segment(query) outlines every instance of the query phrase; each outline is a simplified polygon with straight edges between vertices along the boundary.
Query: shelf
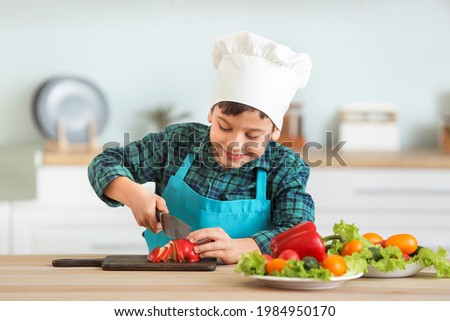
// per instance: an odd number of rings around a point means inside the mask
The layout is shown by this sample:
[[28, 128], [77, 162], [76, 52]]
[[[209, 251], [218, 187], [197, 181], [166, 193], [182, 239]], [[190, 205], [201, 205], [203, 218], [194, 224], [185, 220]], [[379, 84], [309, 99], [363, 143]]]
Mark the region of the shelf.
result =
[[436, 149], [413, 149], [396, 152], [349, 152], [339, 151], [338, 157], [332, 157], [331, 151], [328, 156], [325, 150], [311, 149], [307, 151], [296, 150], [303, 159], [312, 167], [318, 167], [345, 168], [349, 167], [354, 168], [439, 168], [450, 168], [450, 154], [446, 154]]

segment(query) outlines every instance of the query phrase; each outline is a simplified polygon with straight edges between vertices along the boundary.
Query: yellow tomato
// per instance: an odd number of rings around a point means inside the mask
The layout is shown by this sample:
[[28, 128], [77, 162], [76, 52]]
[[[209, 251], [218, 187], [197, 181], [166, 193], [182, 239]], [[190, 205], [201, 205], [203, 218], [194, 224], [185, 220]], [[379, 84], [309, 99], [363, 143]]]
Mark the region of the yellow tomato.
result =
[[361, 252], [361, 251], [363, 247], [363, 242], [359, 240], [354, 239], [346, 243], [343, 248], [341, 252], [341, 255], [345, 256], [348, 255], [353, 255], [351, 254], [355, 252], [357, 253]]
[[363, 237], [371, 242], [376, 245], [381, 243], [383, 240], [383, 239], [379, 234], [372, 232], [368, 232], [363, 235]]
[[389, 237], [385, 242], [385, 246], [397, 246], [402, 252], [403, 253], [408, 254], [408, 255], [412, 253], [417, 249], [418, 245], [418, 243], [415, 237], [409, 234], [397, 234]]
[[270, 275], [272, 272], [276, 271], [281, 272], [286, 264], [287, 260], [279, 258], [274, 258], [266, 263], [265, 266], [266, 273]]
[[336, 276], [340, 276], [344, 274], [347, 270], [346, 263], [343, 257], [339, 255], [328, 255], [321, 263], [322, 267], [331, 271], [332, 274]]

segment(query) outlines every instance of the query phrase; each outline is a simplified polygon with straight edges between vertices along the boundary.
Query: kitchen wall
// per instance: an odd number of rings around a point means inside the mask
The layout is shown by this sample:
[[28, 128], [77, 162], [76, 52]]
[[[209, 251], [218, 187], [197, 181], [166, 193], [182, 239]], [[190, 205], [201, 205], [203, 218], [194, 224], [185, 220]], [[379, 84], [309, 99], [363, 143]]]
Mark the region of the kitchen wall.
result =
[[102, 142], [123, 140], [124, 133], [129, 133], [132, 141], [154, 127], [145, 123], [137, 112], [162, 104], [173, 104], [178, 111], [190, 111], [192, 116], [185, 120], [205, 122], [215, 74], [209, 54], [215, 37], [238, 30], [248, 30], [289, 45], [295, 50], [309, 53], [314, 64], [309, 85], [295, 97], [304, 104], [305, 134], [307, 139], [324, 142], [326, 130], [337, 130], [337, 111], [342, 103], [354, 101], [386, 101], [398, 104], [402, 147], [436, 146], [440, 112], [450, 107], [450, 0], [255, 0], [192, 1], [120, 0], [18, 0], [12, 1], [0, 0], [0, 144], [36, 142], [43, 140], [33, 121], [31, 103], [34, 92], [41, 82], [55, 75], [79, 75], [94, 81], [106, 94], [111, 109], [108, 123], [100, 138]]

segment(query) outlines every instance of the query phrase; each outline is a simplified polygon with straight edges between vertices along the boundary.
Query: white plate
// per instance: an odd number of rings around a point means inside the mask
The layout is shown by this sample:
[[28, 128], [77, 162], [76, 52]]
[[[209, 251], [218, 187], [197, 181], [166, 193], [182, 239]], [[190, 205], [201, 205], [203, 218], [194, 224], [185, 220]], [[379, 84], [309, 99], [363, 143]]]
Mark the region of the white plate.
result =
[[406, 277], [411, 276], [416, 274], [424, 268], [425, 267], [421, 264], [411, 263], [406, 265], [406, 269], [405, 270], [399, 269], [389, 272], [383, 272], [376, 268], [372, 266], [368, 266], [368, 272], [363, 275], [364, 277], [381, 278], [395, 278]]
[[96, 122], [97, 135], [102, 131], [106, 123], [108, 113], [106, 100], [100, 89], [91, 82], [85, 79], [74, 77], [56, 77], [50, 79], [40, 86], [34, 97], [34, 117], [37, 124], [42, 133], [48, 138], [52, 140], [57, 140], [58, 136], [58, 123], [64, 119], [65, 133], [69, 143], [88, 143], [88, 138], [89, 126], [92, 121]]
[[292, 278], [286, 277], [264, 276], [260, 276], [254, 275], [249, 277], [256, 279], [266, 286], [276, 288], [296, 290], [315, 290], [328, 289], [335, 288], [343, 284], [344, 282], [361, 277], [364, 273], [356, 273], [358, 274], [345, 275], [338, 277], [331, 277], [330, 281], [323, 281], [310, 278]]

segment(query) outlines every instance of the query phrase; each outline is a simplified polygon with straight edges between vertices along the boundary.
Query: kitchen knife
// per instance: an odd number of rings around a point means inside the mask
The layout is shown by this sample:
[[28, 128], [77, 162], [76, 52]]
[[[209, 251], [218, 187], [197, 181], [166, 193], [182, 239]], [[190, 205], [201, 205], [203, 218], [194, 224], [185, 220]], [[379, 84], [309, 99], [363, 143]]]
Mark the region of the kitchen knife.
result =
[[181, 220], [170, 214], [166, 212], [162, 212], [157, 210], [156, 215], [158, 222], [161, 222], [163, 233], [167, 236], [173, 239], [183, 239], [187, 237], [191, 230], [190, 226]]

